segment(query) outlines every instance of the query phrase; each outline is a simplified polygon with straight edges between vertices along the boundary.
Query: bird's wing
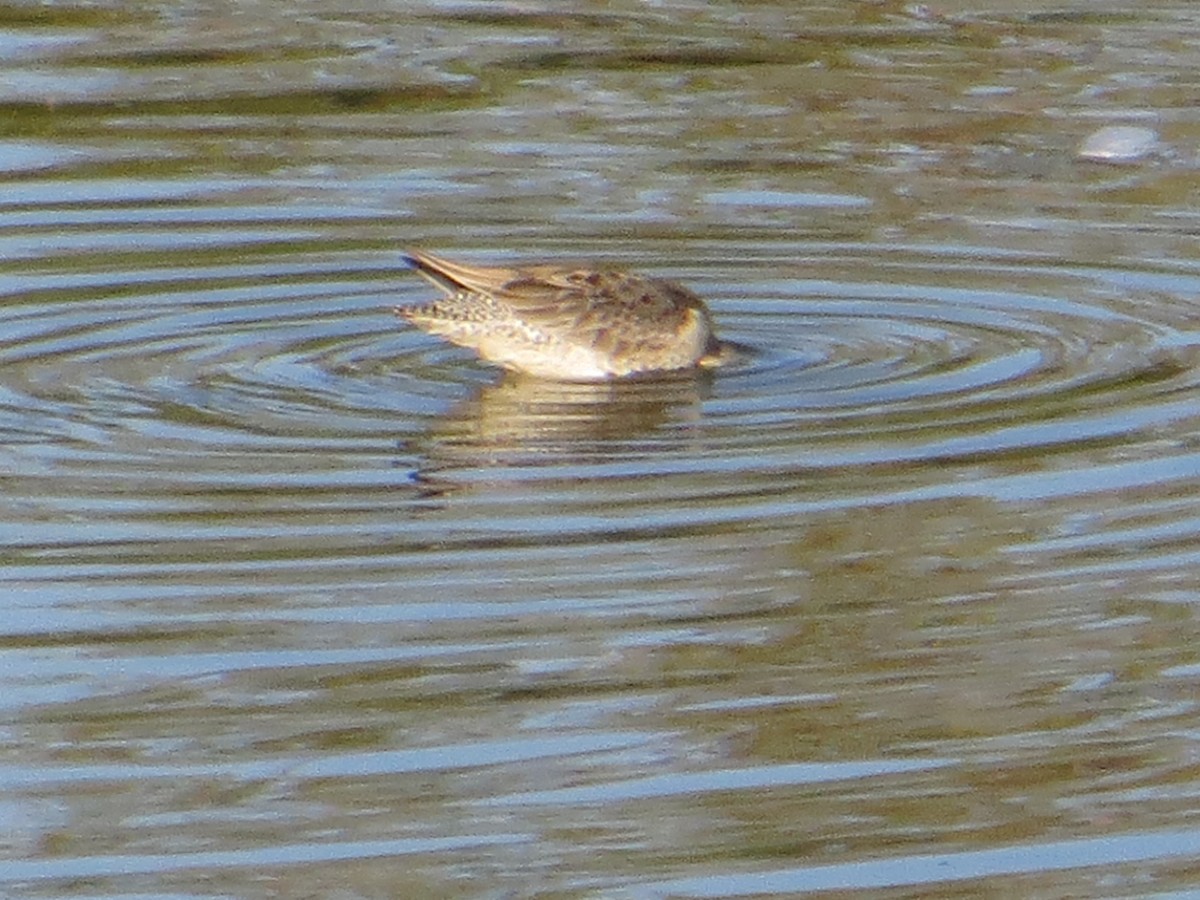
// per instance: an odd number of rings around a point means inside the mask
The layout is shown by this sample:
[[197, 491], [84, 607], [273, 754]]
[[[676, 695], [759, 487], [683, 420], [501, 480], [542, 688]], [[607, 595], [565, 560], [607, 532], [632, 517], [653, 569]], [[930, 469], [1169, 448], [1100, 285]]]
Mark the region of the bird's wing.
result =
[[552, 266], [506, 267], [474, 266], [443, 259], [421, 251], [409, 251], [408, 258], [417, 271], [449, 295], [465, 290], [487, 295], [510, 308], [516, 317], [528, 325], [574, 343], [602, 347], [618, 340], [626, 344], [654, 345], [671, 341], [680, 330], [692, 324], [692, 310], [702, 309], [702, 303], [689, 291], [673, 283], [620, 272]]

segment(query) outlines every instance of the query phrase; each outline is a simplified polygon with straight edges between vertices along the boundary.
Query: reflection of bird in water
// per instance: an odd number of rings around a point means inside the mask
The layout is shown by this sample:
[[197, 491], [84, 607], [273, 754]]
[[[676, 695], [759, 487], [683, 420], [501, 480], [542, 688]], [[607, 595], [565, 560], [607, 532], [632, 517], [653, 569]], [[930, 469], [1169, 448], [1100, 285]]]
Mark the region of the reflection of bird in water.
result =
[[478, 267], [453, 262], [412, 250], [405, 258], [420, 274], [443, 291], [444, 296], [425, 305], [397, 308], [396, 313], [424, 330], [476, 351], [485, 360], [538, 377], [567, 381], [587, 381], [645, 373], [715, 367], [726, 361], [727, 347], [714, 336], [711, 316], [702, 300], [688, 290], [672, 282], [606, 269], [577, 269], [546, 265], [523, 267]]
[[494, 384], [485, 385], [443, 414], [425, 437], [438, 444], [443, 451], [452, 446], [459, 457], [465, 452], [491, 459], [524, 458], [554, 449], [557, 460], [590, 457], [597, 447], [611, 447], [619, 441], [626, 450], [671, 422], [682, 425], [699, 419], [699, 407], [711, 386], [711, 380], [683, 374], [665, 375], [659, 378], [615, 380], [603, 382], [552, 382], [518, 373], [507, 373]]
[[524, 490], [531, 469], [547, 467], [568, 472], [576, 479], [586, 466], [622, 466], [641, 458], [671, 454], [706, 439], [701, 428], [701, 406], [712, 386], [712, 379], [697, 370], [653, 377], [584, 382], [551, 381], [508, 371], [493, 383], [482, 385], [431, 422], [429, 429], [402, 442], [403, 465], [413, 467], [413, 479], [428, 500], [455, 492], [511, 482], [515, 490]]

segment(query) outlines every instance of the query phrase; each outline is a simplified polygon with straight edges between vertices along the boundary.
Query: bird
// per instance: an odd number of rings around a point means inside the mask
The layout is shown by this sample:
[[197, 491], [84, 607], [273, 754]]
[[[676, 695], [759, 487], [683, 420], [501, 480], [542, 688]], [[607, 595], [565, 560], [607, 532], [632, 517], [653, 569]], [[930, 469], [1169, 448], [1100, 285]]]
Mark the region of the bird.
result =
[[599, 381], [644, 374], [713, 368], [725, 362], [726, 346], [716, 337], [711, 312], [696, 294], [675, 282], [603, 267], [575, 267], [543, 264], [505, 267], [477, 266], [449, 260], [412, 248], [403, 255], [406, 263], [443, 292], [441, 297], [425, 304], [395, 307], [394, 313], [425, 331], [475, 351], [483, 360], [539, 378], [562, 381]]

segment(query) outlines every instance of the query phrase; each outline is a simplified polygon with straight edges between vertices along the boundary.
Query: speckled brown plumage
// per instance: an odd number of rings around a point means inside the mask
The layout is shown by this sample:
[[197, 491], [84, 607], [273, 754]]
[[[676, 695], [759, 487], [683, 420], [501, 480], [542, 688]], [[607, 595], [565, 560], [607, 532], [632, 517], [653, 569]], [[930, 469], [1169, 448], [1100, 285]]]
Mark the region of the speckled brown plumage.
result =
[[420, 274], [443, 291], [443, 297], [423, 305], [397, 308], [396, 313], [424, 330], [476, 351], [482, 358], [514, 370], [558, 380], [589, 380], [718, 365], [722, 355], [707, 307], [695, 294], [673, 282], [607, 269], [566, 268], [550, 265], [519, 267], [486, 267], [466, 265], [412, 250], [406, 259]]

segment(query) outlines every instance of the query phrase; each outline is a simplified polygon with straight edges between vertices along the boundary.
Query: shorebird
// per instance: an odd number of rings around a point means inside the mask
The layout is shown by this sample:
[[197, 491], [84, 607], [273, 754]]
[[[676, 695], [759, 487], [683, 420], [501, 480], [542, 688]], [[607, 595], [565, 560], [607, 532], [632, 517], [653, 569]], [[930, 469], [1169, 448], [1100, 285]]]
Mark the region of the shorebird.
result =
[[722, 363], [724, 346], [714, 335], [711, 315], [701, 298], [674, 282], [614, 270], [539, 265], [515, 267], [483, 267], [454, 262], [412, 249], [405, 256], [407, 262], [443, 293], [442, 297], [422, 305], [396, 308], [395, 313], [426, 331], [473, 350], [484, 360], [538, 377], [564, 381], [590, 381], [647, 373], [714, 367]]

